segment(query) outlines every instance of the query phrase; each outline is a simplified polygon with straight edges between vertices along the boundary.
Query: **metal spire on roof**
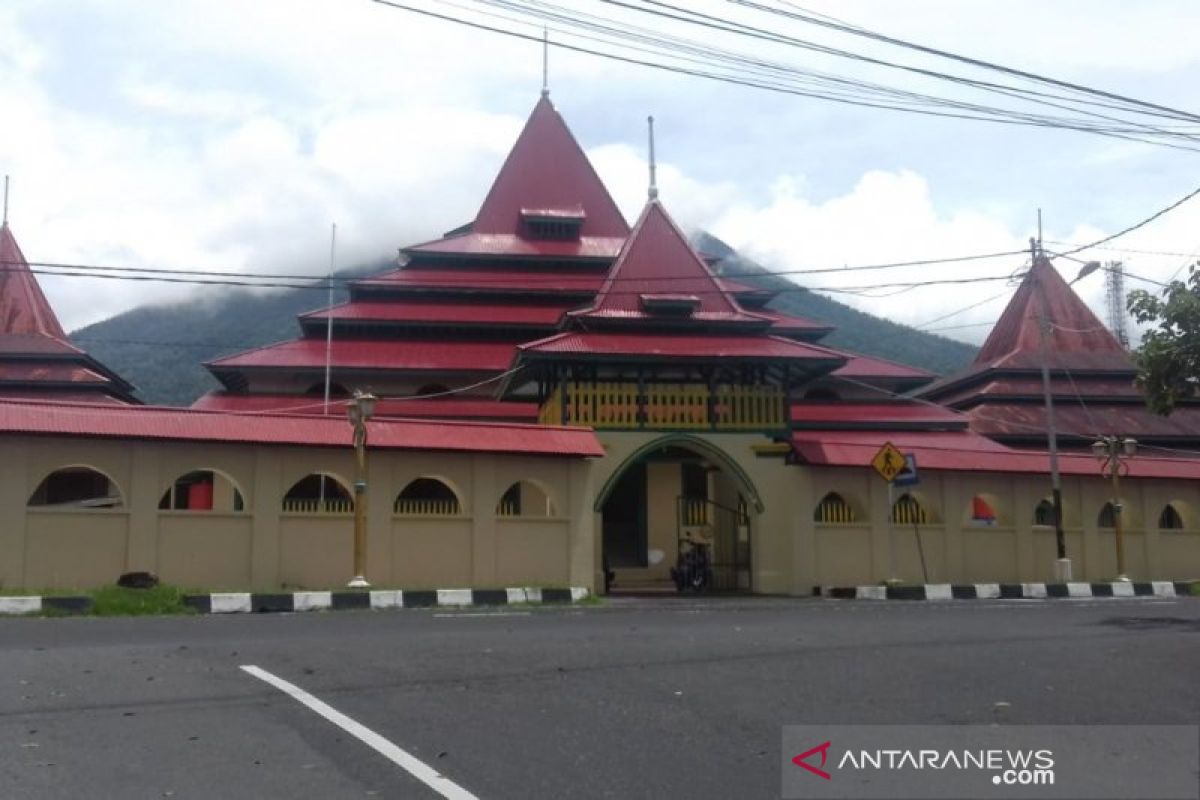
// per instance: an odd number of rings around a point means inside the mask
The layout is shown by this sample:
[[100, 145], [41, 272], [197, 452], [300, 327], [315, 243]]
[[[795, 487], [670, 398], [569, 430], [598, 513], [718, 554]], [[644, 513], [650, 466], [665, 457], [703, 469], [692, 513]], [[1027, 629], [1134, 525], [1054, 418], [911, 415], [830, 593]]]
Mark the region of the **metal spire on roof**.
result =
[[653, 116], [648, 116], [649, 160], [649, 181], [648, 196], [651, 201], [657, 200], [658, 196], [658, 190], [656, 180], [656, 163], [655, 150], [654, 127], [654, 120]]
[[543, 27], [543, 55], [541, 96], [546, 99], [550, 93], [548, 83], [548, 57], [549, 49], [548, 28]]
[[10, 176], [6, 174], [4, 178], [3, 207], [3, 215], [2, 222], [0, 224], [7, 225], [8, 219], [9, 192]]

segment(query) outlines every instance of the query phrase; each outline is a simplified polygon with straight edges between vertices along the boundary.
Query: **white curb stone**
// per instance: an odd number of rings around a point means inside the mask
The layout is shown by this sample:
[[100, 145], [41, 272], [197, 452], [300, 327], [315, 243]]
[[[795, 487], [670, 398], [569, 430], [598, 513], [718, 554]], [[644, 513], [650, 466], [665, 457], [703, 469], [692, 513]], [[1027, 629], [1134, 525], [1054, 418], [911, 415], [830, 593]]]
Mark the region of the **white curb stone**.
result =
[[473, 604], [473, 597], [471, 589], [437, 589], [437, 602], [438, 606], [469, 606]]
[[211, 613], [250, 613], [252, 609], [250, 593], [212, 593], [210, 597], [210, 607]]
[[332, 607], [332, 593], [329, 591], [305, 591], [293, 593], [293, 610], [297, 612], [304, 611], [326, 610]]
[[10, 597], [0, 598], [0, 614], [11, 615], [19, 615], [40, 612], [42, 609], [42, 598], [39, 596], [20, 596], [16, 597]]

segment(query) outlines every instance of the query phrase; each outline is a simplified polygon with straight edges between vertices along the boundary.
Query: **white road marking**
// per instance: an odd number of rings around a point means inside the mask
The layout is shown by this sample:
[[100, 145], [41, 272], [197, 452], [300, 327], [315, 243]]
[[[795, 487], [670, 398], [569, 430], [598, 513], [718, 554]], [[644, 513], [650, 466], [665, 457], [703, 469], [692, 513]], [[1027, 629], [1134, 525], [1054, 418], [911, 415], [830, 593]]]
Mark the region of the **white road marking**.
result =
[[476, 796], [451, 781], [435, 770], [378, 734], [301, 689], [297, 686], [254, 665], [242, 665], [241, 670], [275, 687], [350, 734], [383, 755], [448, 800], [479, 800]]

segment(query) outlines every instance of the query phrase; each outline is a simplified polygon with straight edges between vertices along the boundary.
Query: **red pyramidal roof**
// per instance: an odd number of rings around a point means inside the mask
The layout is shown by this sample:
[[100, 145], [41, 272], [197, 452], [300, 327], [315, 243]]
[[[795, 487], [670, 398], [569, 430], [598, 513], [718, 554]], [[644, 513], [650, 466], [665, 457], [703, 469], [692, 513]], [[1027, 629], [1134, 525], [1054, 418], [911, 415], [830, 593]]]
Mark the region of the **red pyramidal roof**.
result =
[[1131, 369], [1128, 355], [1115, 338], [1044, 257], [1038, 257], [976, 357], [974, 367], [1011, 368], [1041, 367], [1041, 325], [1044, 300], [1046, 317], [1052, 323], [1046, 343], [1047, 361], [1050, 366], [1083, 369]]
[[7, 222], [0, 225], [0, 335], [45, 336], [65, 341], [66, 335], [49, 304], [16, 241]]
[[473, 233], [514, 233], [520, 230], [522, 213], [543, 216], [584, 215], [580, 235], [598, 237], [625, 237], [629, 232], [628, 225], [571, 132], [548, 98], [544, 96], [537, 103], [479, 210], [472, 228]]
[[689, 318], [698, 321], [762, 322], [765, 328], [771, 321], [763, 317], [743, 311], [732, 296], [714, 275], [658, 201], [654, 200], [647, 204], [591, 308], [579, 311], [572, 316], [592, 318], [652, 318], [655, 306], [690, 306]]

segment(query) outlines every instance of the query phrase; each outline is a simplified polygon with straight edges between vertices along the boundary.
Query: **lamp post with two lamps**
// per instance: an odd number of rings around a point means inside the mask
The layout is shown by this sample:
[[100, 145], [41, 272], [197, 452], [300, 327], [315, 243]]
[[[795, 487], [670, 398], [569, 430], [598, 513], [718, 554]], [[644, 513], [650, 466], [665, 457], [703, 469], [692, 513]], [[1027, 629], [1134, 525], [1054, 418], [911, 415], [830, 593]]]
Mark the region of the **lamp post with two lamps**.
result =
[[370, 588], [369, 584], [365, 577], [366, 545], [366, 519], [367, 467], [366, 448], [368, 435], [367, 422], [373, 415], [378, 398], [369, 391], [356, 390], [351, 400], [347, 401], [347, 413], [353, 429], [353, 442], [356, 460], [356, 473], [354, 485], [354, 506], [353, 579], [347, 584], [348, 588]]
[[1120, 497], [1120, 474], [1123, 469], [1127, 472], [1129, 466], [1121, 459], [1135, 456], [1138, 442], [1133, 438], [1113, 436], [1103, 436], [1091, 445], [1094, 455], [1102, 462], [1101, 473], [1107, 477], [1111, 477], [1113, 484], [1113, 498], [1112, 502], [1117, 564], [1117, 581], [1126, 582], [1130, 580], [1126, 573], [1124, 551], [1122, 517], [1122, 503]]

